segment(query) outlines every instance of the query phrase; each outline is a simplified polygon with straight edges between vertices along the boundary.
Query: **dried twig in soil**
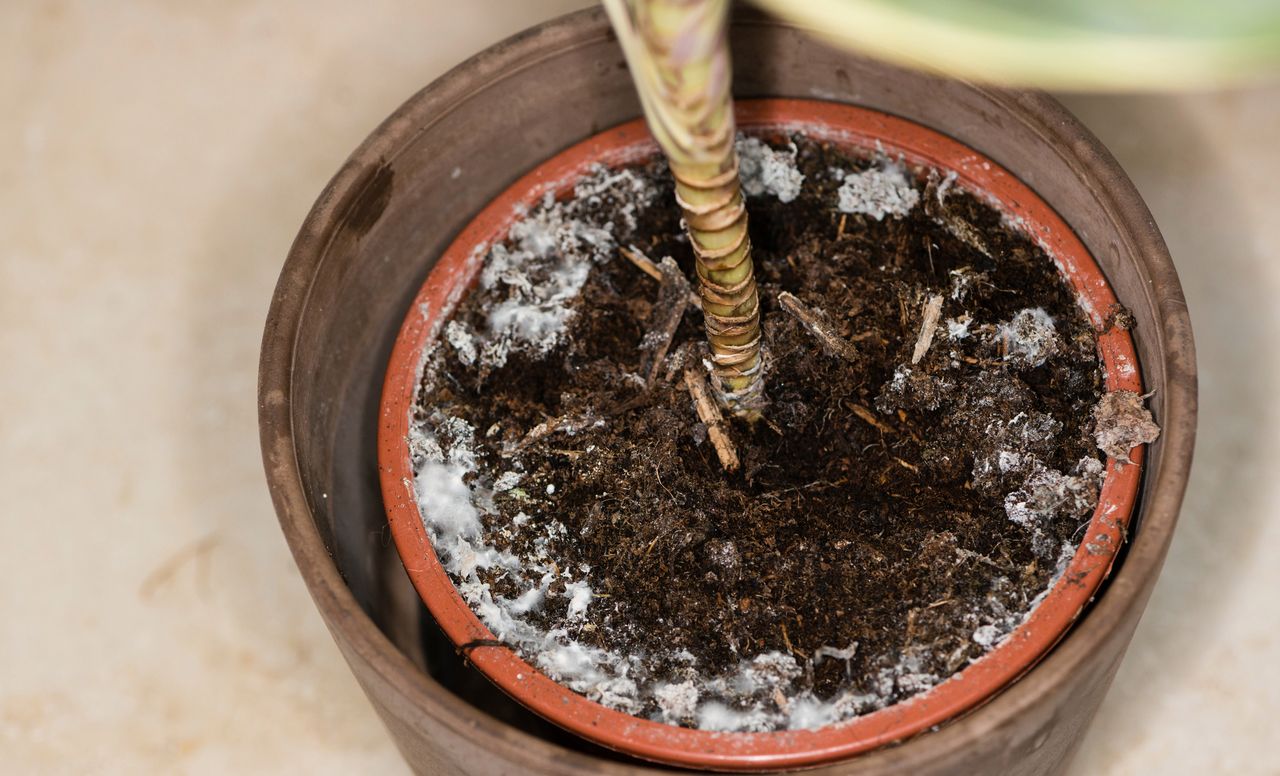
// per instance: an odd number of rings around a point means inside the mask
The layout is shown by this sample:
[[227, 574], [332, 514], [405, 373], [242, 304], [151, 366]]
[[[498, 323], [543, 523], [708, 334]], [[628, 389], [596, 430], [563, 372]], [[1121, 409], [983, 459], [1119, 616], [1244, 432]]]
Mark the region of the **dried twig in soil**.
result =
[[892, 456], [893, 460], [897, 462], [901, 466], [911, 471], [916, 474], [919, 474], [919, 468], [915, 465], [897, 456]]
[[929, 298], [924, 307], [920, 331], [914, 348], [911, 363], [918, 364], [926, 354], [931, 344], [941, 313], [943, 301], [943, 295], [934, 295]]
[[879, 430], [886, 433], [895, 433], [894, 429], [881, 421], [867, 408], [861, 405], [855, 404], [846, 404], [847, 407], [856, 415], [865, 422]]
[[619, 252], [639, 269], [643, 271], [658, 281], [662, 281], [662, 275], [656, 263], [643, 254], [636, 246], [629, 247], [619, 247]]
[[665, 256], [658, 268], [662, 279], [658, 298], [651, 315], [650, 329], [645, 335], [640, 346], [643, 353], [639, 372], [644, 378], [647, 386], [652, 386], [671, 345], [673, 338], [687, 308], [692, 291], [691, 285], [672, 258]]
[[697, 414], [701, 422], [707, 427], [708, 437], [711, 441], [723, 468], [728, 472], [736, 471], [740, 464], [736, 450], [724, 427], [723, 417], [717, 405], [711, 398], [705, 377], [696, 365], [685, 368], [684, 374], [686, 387], [694, 401]]
[[791, 653], [803, 658], [808, 658], [807, 653], [794, 647], [789, 638], [785, 623], [780, 623], [780, 629], [784, 644], [787, 650]]
[[599, 419], [591, 415], [573, 416], [567, 415], [549, 419], [536, 425], [518, 442], [513, 445], [508, 444], [503, 451], [503, 456], [509, 456], [521, 451], [540, 439], [559, 432], [572, 433], [581, 432]]
[[[640, 249], [633, 245], [628, 248], [620, 247], [619, 252], [639, 269], [660, 282], [664, 279], [663, 272], [659, 265], [646, 256]], [[697, 293], [690, 288], [687, 297], [687, 305], [701, 310], [701, 300]]]
[[852, 362], [856, 361], [858, 357], [857, 351], [849, 342], [839, 335], [829, 317], [824, 311], [806, 306], [797, 298], [788, 292], [783, 292], [778, 295], [779, 304], [801, 323], [803, 327], [819, 341], [824, 351], [830, 355]]

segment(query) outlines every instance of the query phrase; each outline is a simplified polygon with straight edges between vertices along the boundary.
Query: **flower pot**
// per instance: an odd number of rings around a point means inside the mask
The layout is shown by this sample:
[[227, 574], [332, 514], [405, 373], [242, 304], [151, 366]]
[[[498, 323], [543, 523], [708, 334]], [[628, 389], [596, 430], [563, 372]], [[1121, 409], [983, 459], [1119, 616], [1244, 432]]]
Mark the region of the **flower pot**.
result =
[[[427, 348], [436, 343], [453, 307], [480, 275], [485, 249], [504, 240], [512, 223], [550, 193], [563, 198], [594, 165], [618, 166], [658, 154], [641, 119], [636, 119], [575, 144], [522, 177], [487, 205], [443, 253], [419, 291], [392, 350], [380, 408], [378, 455], [381, 486], [392, 535], [414, 587], [444, 631], [482, 673], [523, 705], [565, 729], [620, 752], [673, 765], [723, 770], [769, 770], [811, 766], [852, 756], [888, 743], [904, 740], [954, 718], [992, 696], [1031, 667], [1066, 632], [1108, 575], [1129, 523], [1141, 473], [1142, 445], [1129, 452], [1129, 461], [1109, 460], [1098, 505], [1072, 560], [1028, 618], [1002, 643], [948, 680], [908, 700], [844, 722], [815, 729], [757, 733], [731, 733], [683, 728], [639, 718], [607, 708], [563, 687], [500, 642], [464, 600], [443, 567], [424, 524], [410, 456], [410, 426]], [[918, 124], [868, 109], [816, 100], [756, 99], [736, 103], [739, 128], [772, 134], [800, 131], [812, 138], [870, 156], [877, 151], [956, 176], [956, 185], [990, 201], [1037, 239], [1057, 262], [1097, 332], [1107, 391], [1143, 392], [1130, 333], [1108, 325], [1107, 314], [1117, 301], [1096, 263], [1064, 222], [1029, 187], [971, 148]]]
[[[271, 312], [264, 343], [261, 392], [264, 454], [277, 510], [307, 583], [354, 671], [410, 761], [421, 771], [580, 773], [638, 772], [647, 766], [574, 749], [505, 724], [451, 693], [420, 665], [415, 633], [403, 626], [418, 614], [395, 577], [395, 560], [378, 541], [384, 521], [373, 468], [375, 429], [396, 417], [376, 411], [383, 367], [415, 290], [435, 267], [427, 293], [445, 293], [465, 282], [460, 254], [444, 250], [461, 230], [459, 246], [501, 233], [502, 224], [485, 205], [501, 195], [511, 201], [529, 195], [531, 183], [553, 183], [604, 138], [642, 140], [636, 123], [556, 158], [568, 168], [542, 172], [509, 190], [510, 181], [568, 147], [640, 114], [602, 14], [583, 12], [540, 28], [484, 53], [414, 97], [365, 142], [321, 196], [289, 256]], [[990, 687], [927, 704], [929, 712], [879, 720], [855, 739], [811, 741], [780, 756], [776, 748], [749, 749], [745, 760], [711, 750], [685, 764], [719, 767], [790, 767], [865, 750], [832, 772], [1049, 773], [1065, 764], [1101, 700], [1146, 601], [1170, 537], [1190, 462], [1195, 410], [1193, 353], [1185, 307], [1166, 251], [1135, 191], [1099, 144], [1048, 98], [951, 82], [889, 68], [822, 47], [796, 29], [754, 15], [734, 22], [738, 96], [813, 97], [862, 105], [878, 114], [805, 101], [809, 122], [832, 128], [832, 114], [864, 117], [854, 136], [882, 138], [923, 159], [958, 168], [960, 149], [970, 148], [992, 161], [968, 166], [974, 188], [985, 188], [1045, 233], [1081, 289], [1098, 289], [1102, 275], [1138, 322], [1132, 345], [1163, 436], [1148, 452], [1141, 484], [1135, 467], [1122, 467], [1131, 481], [1108, 478], [1111, 499], [1127, 488], [1138, 491], [1129, 544], [1101, 598], [1046, 658], [984, 705], [972, 708], [1021, 672], [1051, 645], [1062, 629], [1048, 626], [1011, 642], [1022, 654], [993, 662]], [[421, 593], [431, 598], [425, 575], [434, 556], [406, 520], [392, 521], [400, 546]], [[1069, 623], [1094, 592], [1081, 587], [1045, 611]], [[484, 667], [495, 680], [515, 666], [506, 650], [481, 650], [472, 659], [509, 663]], [[744, 123], [777, 123], [779, 102], [748, 104]], [[551, 685], [530, 705], [573, 704], [576, 697]], [[1099, 582], [1113, 559], [1106, 553], [1080, 569]], [[585, 733], [597, 711], [557, 721]], [[466, 641], [464, 627], [434, 609], [455, 641]], [[421, 341], [402, 343], [396, 357], [402, 368]], [[866, 750], [914, 735], [950, 718], [951, 723], [892, 747]], [[636, 753], [671, 761], [670, 753], [649, 748]], [[511, 126], [521, 127], [521, 143], [505, 137]], [[618, 747], [611, 732], [593, 738]], [[1103, 274], [1091, 276], [1091, 255]]]

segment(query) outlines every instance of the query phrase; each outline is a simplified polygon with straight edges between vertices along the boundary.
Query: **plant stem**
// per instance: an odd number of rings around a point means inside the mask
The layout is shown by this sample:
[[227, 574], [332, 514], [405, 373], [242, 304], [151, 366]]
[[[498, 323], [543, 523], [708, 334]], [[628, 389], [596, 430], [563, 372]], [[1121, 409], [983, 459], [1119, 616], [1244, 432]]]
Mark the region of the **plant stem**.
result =
[[711, 382], [718, 401], [735, 414], [752, 419], [758, 418], [763, 399], [758, 296], [754, 277], [746, 209], [739, 180], [730, 84], [731, 72], [727, 39], [727, 0], [603, 0], [624, 51], [643, 106], [649, 128], [666, 155], [676, 184], [676, 193], [695, 258], [712, 366]]

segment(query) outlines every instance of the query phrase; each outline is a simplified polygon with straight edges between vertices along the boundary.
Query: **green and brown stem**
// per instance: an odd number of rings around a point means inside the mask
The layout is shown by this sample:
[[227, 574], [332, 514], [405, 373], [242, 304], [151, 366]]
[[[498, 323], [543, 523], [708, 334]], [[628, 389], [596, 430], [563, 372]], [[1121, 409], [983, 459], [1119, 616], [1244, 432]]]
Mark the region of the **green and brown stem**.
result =
[[712, 360], [712, 385], [719, 401], [738, 416], [758, 417], [763, 398], [758, 295], [753, 270], [745, 204], [739, 181], [730, 81], [731, 72], [727, 38], [727, 0], [603, 0], [625, 52], [651, 131], [666, 155], [676, 184], [676, 196], [695, 257], [705, 323]]

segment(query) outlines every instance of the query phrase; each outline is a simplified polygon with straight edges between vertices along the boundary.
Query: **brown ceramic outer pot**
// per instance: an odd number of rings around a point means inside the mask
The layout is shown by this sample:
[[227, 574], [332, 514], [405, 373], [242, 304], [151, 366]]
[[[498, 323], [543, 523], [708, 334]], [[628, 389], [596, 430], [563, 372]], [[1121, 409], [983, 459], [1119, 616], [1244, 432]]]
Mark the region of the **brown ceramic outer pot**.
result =
[[[651, 767], [568, 748], [500, 721], [451, 693], [424, 671], [394, 612], [404, 587], [395, 584], [380, 533], [386, 525], [374, 467], [378, 393], [392, 343], [416, 289], [448, 244], [479, 210], [517, 177], [577, 141], [640, 115], [622, 60], [602, 13], [586, 10], [498, 44], [411, 98], [360, 147], [321, 195], [290, 252], [268, 317], [260, 373], [260, 424], [267, 476], [281, 523], [307, 585], [354, 673], [415, 770], [433, 773], [642, 773]], [[1139, 322], [1134, 335], [1142, 377], [1164, 435], [1149, 450], [1130, 544], [1100, 599], [1042, 662], [993, 700], [941, 729], [818, 771], [826, 773], [1054, 773], [1064, 767], [1104, 695], [1154, 584], [1174, 527], [1190, 464], [1195, 422], [1194, 352], [1185, 304], [1165, 246], [1135, 190], [1102, 146], [1049, 97], [947, 81], [870, 62], [825, 47], [793, 27], [755, 15], [734, 20], [737, 96], [813, 97], [863, 105], [934, 128], [987, 155], [1036, 192], [1067, 223], [1103, 269], [1114, 291]]]
[[[567, 730], [620, 752], [672, 765], [734, 771], [798, 768], [832, 762], [908, 738], [954, 718], [988, 699], [1029, 669], [1064, 634], [1102, 584], [1123, 542], [1139, 486], [1143, 446], [1129, 450], [1129, 461], [1109, 460], [1097, 507], [1074, 557], [1028, 618], [994, 649], [931, 689], [902, 702], [841, 723], [816, 729], [753, 733], [730, 733], [687, 729], [631, 716], [602, 706], [559, 685], [497, 640], [464, 600], [439, 561], [423, 522], [415, 487], [408, 438], [425, 350], [437, 341], [441, 327], [483, 267], [485, 247], [504, 240], [513, 221], [547, 195], [572, 196], [572, 186], [596, 164], [620, 166], [658, 153], [642, 118], [590, 137], [544, 162], [493, 199], [450, 244], [427, 277], [400, 330], [387, 369], [378, 424], [379, 475], [392, 535], [413, 585], [442, 629], [484, 675], [529, 709]], [[873, 110], [825, 101], [772, 98], [736, 102], [738, 126], [771, 135], [796, 131], [865, 156], [879, 151], [907, 162], [955, 174], [956, 185], [992, 203], [1051, 254], [1090, 318], [1097, 335], [1107, 390], [1142, 392], [1131, 335], [1106, 323], [1116, 300], [1099, 267], [1067, 224], [1023, 183], [974, 149], [918, 124]]]

